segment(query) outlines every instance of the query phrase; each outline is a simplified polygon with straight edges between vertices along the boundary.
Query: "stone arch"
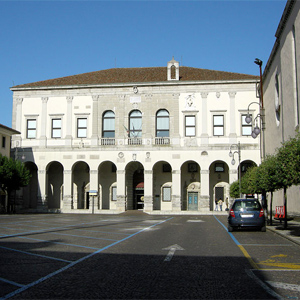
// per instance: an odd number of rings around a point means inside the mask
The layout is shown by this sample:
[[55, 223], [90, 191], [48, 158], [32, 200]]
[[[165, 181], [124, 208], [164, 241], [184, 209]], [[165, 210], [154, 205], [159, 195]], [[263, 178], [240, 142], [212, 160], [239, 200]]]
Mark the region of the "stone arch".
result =
[[[223, 187], [223, 196], [221, 196], [221, 197], [223, 201], [227, 198], [226, 197], [229, 197], [229, 191], [227, 196], [227, 194], [224, 189], [226, 183], [229, 187], [229, 167], [227, 163], [221, 160], [217, 160], [217, 161], [212, 162], [209, 169], [209, 181], [210, 203], [210, 210], [213, 210], [215, 207], [215, 197], [220, 195], [215, 195], [222, 192], [220, 191], [216, 192], [216, 187], [220, 189], [221, 190]], [[223, 185], [220, 183], [224, 183]]]
[[98, 170], [98, 192], [99, 196], [98, 207], [100, 209], [113, 209], [117, 207], [113, 207], [111, 206], [116, 204], [116, 200], [112, 200], [111, 193], [111, 188], [112, 184], [116, 182], [117, 178], [116, 174], [117, 168], [115, 164], [113, 162], [109, 161], [104, 161], [99, 165]]
[[51, 161], [48, 165], [46, 169], [46, 192], [48, 205], [48, 209], [60, 209], [61, 207], [61, 203], [63, 196], [63, 173], [64, 169], [61, 163], [56, 161]]
[[30, 172], [31, 177], [30, 180], [29, 184], [25, 187], [23, 189], [23, 207], [26, 209], [37, 209], [38, 203], [38, 193], [39, 189], [38, 178], [38, 169], [37, 165], [33, 162], [25, 162], [25, 165]]
[[161, 187], [168, 182], [172, 182], [172, 168], [170, 164], [168, 162], [164, 161], [157, 161], [153, 166], [153, 210], [162, 210], [160, 209], [166, 210], [166, 206], [168, 206], [168, 204], [163, 201]]
[[82, 161], [78, 161], [73, 165], [72, 170], [72, 180], [73, 186], [72, 184], [73, 204], [73, 208], [78, 209], [89, 209], [89, 193], [90, 179], [90, 169], [87, 163]]
[[[189, 160], [189, 161], [184, 162], [181, 167], [181, 193], [182, 205], [181, 209], [184, 210], [189, 210], [187, 209], [195, 210], [195, 205], [194, 205], [192, 209], [192, 206], [189, 206], [188, 193], [188, 187], [189, 187], [191, 183], [196, 183], [200, 185], [201, 185], [201, 173], [200, 175], [201, 170], [200, 166], [197, 162], [193, 160]], [[197, 198], [198, 199], [194, 198], [193, 203], [195, 204], [195, 200], [197, 200], [197, 206], [200, 198], [200, 193]]]
[[125, 179], [126, 191], [127, 200], [126, 207], [127, 210], [143, 209], [143, 205], [142, 201], [144, 196], [144, 168], [142, 164], [137, 161], [133, 161], [128, 163], [125, 169], [126, 173]]

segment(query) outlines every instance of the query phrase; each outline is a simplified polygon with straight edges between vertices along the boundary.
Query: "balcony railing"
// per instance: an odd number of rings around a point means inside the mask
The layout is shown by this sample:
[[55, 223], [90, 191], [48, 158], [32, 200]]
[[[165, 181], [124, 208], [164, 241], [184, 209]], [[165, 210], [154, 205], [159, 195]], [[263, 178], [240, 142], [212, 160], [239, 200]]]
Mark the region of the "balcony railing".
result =
[[115, 145], [115, 138], [101, 138], [101, 145], [103, 146], [107, 145], [112, 146], [110, 145]]
[[170, 145], [170, 138], [168, 137], [156, 137], [155, 140], [155, 145]]
[[128, 145], [142, 145], [142, 138], [128, 138]]

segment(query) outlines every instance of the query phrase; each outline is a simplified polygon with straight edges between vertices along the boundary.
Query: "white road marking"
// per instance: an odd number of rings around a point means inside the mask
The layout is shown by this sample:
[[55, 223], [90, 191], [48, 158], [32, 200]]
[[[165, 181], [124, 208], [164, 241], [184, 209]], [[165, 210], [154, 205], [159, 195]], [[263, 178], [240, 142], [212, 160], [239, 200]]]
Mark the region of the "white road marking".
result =
[[266, 281], [268, 284], [276, 288], [279, 288], [289, 290], [300, 292], [300, 285], [284, 283], [280, 282], [268, 281]]
[[181, 250], [181, 251], [185, 249], [180, 246], [176, 244], [171, 246], [170, 246], [166, 248], [161, 249], [164, 250], [169, 250], [169, 251], [165, 259], [163, 260], [166, 261], [171, 261], [174, 255], [176, 250]]
[[204, 222], [206, 221], [200, 220], [189, 220], [186, 222], [199, 223]]

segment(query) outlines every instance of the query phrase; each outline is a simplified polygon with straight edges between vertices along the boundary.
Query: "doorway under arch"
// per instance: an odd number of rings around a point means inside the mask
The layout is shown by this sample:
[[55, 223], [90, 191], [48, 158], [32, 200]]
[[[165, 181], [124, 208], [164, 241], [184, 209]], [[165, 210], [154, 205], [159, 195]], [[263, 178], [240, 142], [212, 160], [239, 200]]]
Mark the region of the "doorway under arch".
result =
[[126, 180], [127, 198], [127, 202], [126, 209], [129, 210], [135, 210], [140, 209], [141, 211], [144, 207], [144, 169], [142, 164], [138, 162], [131, 162], [127, 165], [126, 170]]

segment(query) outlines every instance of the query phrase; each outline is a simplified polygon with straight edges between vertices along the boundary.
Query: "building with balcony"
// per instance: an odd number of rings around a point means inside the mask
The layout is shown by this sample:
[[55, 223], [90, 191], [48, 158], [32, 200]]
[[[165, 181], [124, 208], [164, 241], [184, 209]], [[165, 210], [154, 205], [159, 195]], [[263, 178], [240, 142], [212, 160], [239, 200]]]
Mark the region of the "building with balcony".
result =
[[[251, 165], [260, 163], [259, 140], [251, 137], [252, 125], [245, 122], [248, 105], [256, 100], [256, 88], [257, 76], [180, 66], [174, 58], [164, 67], [134, 68], [116, 68], [20, 85], [12, 87], [13, 95], [13, 126], [22, 133], [13, 137], [13, 146], [21, 146], [25, 155], [25, 162], [32, 174], [31, 183], [20, 191], [18, 197], [18, 209], [25, 211], [45, 211], [109, 213], [118, 213], [128, 210], [139, 209], [149, 213], [159, 213], [208, 212], [213, 210], [216, 198], [225, 200], [229, 195], [229, 184], [238, 179], [239, 167], [242, 173]], [[239, 143], [241, 151], [241, 167], [237, 163], [232, 166], [229, 149], [236, 150]], [[259, 106], [253, 105], [249, 113], [255, 115], [259, 112]]]

